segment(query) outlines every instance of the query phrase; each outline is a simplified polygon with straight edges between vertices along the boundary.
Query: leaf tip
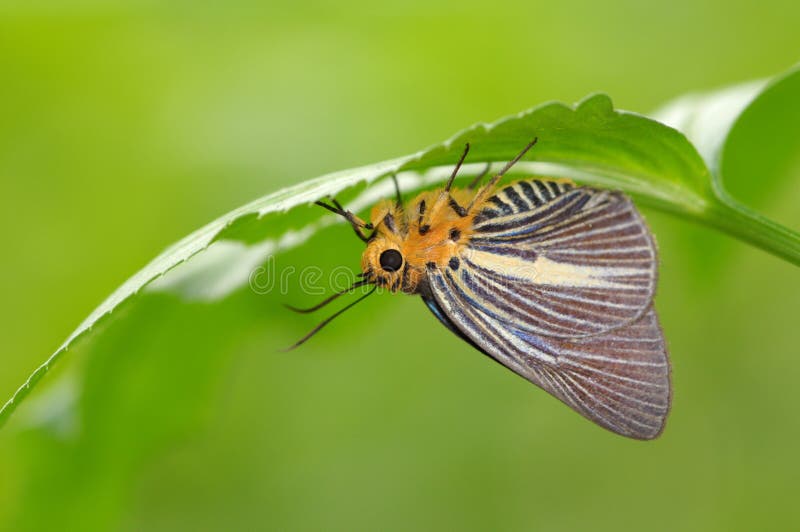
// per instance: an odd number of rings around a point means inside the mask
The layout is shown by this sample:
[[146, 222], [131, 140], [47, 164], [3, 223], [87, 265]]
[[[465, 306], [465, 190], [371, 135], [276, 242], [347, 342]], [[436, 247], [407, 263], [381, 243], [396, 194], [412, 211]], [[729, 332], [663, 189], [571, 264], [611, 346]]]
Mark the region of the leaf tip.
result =
[[578, 102], [576, 109], [579, 112], [583, 112], [593, 114], [606, 115], [610, 115], [614, 113], [614, 106], [612, 100], [608, 94], [600, 92], [596, 92], [587, 96]]

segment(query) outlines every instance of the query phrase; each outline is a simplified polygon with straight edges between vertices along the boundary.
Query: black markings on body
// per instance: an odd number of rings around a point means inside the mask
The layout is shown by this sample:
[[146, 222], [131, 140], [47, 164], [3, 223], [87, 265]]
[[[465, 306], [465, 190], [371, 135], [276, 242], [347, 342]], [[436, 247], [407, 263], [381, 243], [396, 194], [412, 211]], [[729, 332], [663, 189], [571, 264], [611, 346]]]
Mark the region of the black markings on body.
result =
[[395, 223], [394, 217], [391, 213], [387, 213], [384, 218], [383, 221], [384, 224], [389, 231], [393, 233], [397, 233], [397, 229]]
[[466, 209], [458, 204], [454, 198], [450, 197], [449, 200], [449, 205], [454, 211], [457, 215], [461, 217], [466, 217], [467, 213]]
[[424, 234], [428, 232], [431, 227], [427, 224], [423, 224], [423, 216], [426, 210], [426, 203], [423, 199], [418, 206], [418, 214], [419, 212], [418, 220], [419, 234]]

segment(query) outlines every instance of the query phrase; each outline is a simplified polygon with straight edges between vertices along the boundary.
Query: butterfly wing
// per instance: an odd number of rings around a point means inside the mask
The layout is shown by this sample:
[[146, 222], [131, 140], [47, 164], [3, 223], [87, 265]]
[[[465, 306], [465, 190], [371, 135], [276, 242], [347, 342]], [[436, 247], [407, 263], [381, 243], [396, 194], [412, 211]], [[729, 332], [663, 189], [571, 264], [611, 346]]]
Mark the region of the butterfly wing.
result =
[[431, 294], [425, 301], [441, 321], [481, 351], [539, 386], [597, 424], [627, 437], [652, 439], [662, 431], [670, 405], [670, 370], [663, 337], [652, 302], [655, 279], [655, 249], [646, 227], [628, 199], [620, 194], [585, 188], [574, 189], [562, 184], [545, 185], [550, 194], [541, 193], [538, 204], [524, 210], [520, 194], [526, 190], [517, 182], [489, 200], [497, 209], [495, 213], [482, 212], [475, 221], [476, 237], [461, 251], [460, 260], [443, 269], [430, 267], [427, 276]]
[[457, 328], [461, 337], [513, 371], [542, 388], [590, 420], [620, 435], [640, 439], [653, 439], [662, 432], [669, 410], [671, 397], [669, 364], [663, 338], [655, 311], [651, 308], [635, 322], [603, 334], [572, 339], [539, 337], [507, 326], [471, 307], [449, 288], [445, 276], [436, 274], [431, 276], [433, 291], [439, 312]]
[[564, 183], [536, 181], [521, 181], [505, 187], [483, 205], [474, 219], [471, 240], [461, 251], [460, 258], [465, 267], [454, 280], [459, 289], [485, 313], [534, 334], [566, 338], [604, 332], [639, 319], [650, 306], [654, 294], [657, 271], [656, 247], [649, 230], [629, 198], [620, 193], [583, 187], [574, 188]]

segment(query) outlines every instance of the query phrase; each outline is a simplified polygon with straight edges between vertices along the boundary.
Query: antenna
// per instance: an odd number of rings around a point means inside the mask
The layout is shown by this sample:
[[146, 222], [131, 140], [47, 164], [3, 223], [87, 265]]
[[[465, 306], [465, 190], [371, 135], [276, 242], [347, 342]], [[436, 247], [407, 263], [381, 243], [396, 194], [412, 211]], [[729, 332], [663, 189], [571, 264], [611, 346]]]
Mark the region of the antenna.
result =
[[456, 176], [470, 149], [470, 144], [466, 142], [464, 150], [458, 162], [444, 188], [445, 192], [449, 192], [449, 191]]
[[286, 352], [290, 351], [302, 345], [337, 317], [374, 293], [378, 286], [374, 286], [368, 293], [363, 295], [355, 301], [349, 304], [329, 317], [324, 320], [313, 329], [306, 335], [288, 348], [281, 350], [281, 351]]
[[287, 309], [300, 314], [305, 314], [315, 312], [335, 300], [339, 297], [355, 289], [370, 283], [370, 280], [361, 280], [354, 283], [349, 287], [339, 292], [333, 294], [318, 304], [307, 308], [300, 308], [287, 304], [283, 304]]
[[525, 146], [521, 152], [513, 159], [506, 164], [497, 175], [490, 179], [486, 186], [487, 189], [492, 186], [508, 171], [538, 142], [538, 137], [535, 137], [529, 144]]

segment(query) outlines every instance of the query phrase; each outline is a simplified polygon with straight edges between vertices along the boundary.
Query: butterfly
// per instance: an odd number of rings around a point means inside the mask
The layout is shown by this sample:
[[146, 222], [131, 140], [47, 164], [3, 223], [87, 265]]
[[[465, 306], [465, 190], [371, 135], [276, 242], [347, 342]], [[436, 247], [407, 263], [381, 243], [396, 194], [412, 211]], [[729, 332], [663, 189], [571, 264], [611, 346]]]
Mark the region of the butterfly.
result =
[[[544, 390], [596, 424], [629, 438], [653, 439], [662, 432], [671, 404], [670, 367], [665, 342], [653, 304], [657, 278], [657, 252], [654, 238], [630, 198], [620, 192], [576, 185], [565, 180], [525, 179], [497, 188], [500, 178], [538, 142], [536, 138], [498, 173], [478, 188], [484, 172], [463, 190], [451, 186], [469, 150], [468, 144], [444, 188], [424, 192], [405, 204], [395, 180], [397, 199], [381, 201], [372, 209], [369, 223], [343, 208], [335, 199], [317, 204], [345, 218], [366, 246], [361, 259], [361, 279], [350, 288], [370, 285], [373, 289], [320, 324], [291, 348], [302, 344], [334, 318], [380, 288], [418, 296], [444, 326], [467, 343]], [[317, 310], [345, 292], [340, 292], [310, 309], [292, 309], [302, 313]]]

